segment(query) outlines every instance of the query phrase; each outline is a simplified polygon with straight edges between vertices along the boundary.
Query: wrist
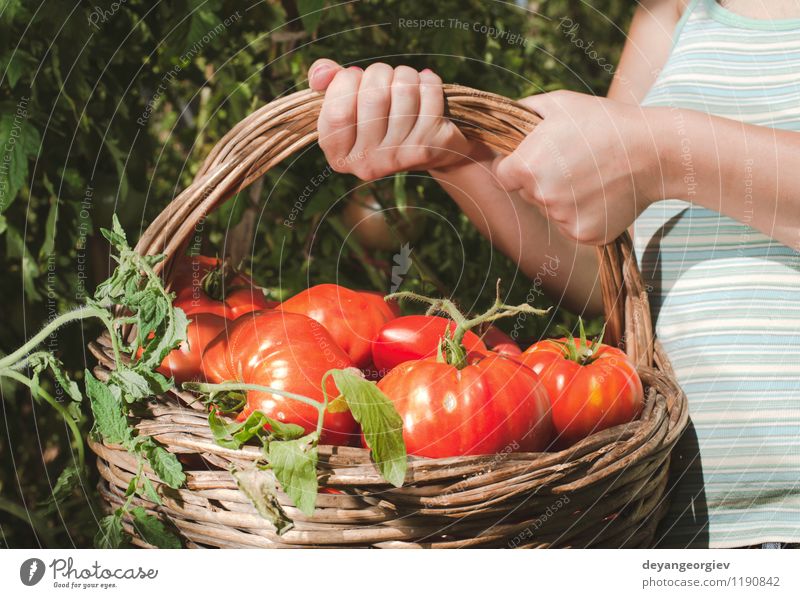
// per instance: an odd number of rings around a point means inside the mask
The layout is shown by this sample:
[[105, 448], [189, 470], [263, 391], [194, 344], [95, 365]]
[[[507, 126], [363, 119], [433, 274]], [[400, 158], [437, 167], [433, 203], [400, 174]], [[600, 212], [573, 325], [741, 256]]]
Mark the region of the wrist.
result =
[[429, 168], [428, 171], [433, 177], [445, 176], [472, 164], [484, 162], [491, 164], [494, 159], [496, 154], [487, 146], [477, 141], [464, 138], [462, 143], [447, 152], [450, 160]]
[[687, 132], [688, 125], [684, 111], [673, 108], [647, 108], [648, 131], [651, 136], [655, 161], [651, 179], [652, 183], [647, 193], [649, 204], [668, 198], [691, 200], [695, 183], [694, 167], [691, 154], [691, 142]]

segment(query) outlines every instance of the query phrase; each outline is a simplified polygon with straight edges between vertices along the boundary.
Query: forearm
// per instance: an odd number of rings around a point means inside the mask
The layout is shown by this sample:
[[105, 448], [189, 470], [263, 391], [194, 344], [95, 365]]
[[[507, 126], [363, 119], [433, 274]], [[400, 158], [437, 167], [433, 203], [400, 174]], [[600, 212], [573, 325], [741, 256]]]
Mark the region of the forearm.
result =
[[665, 108], [652, 108], [647, 115], [655, 131], [664, 183], [654, 196], [661, 198], [679, 198], [718, 212], [745, 224], [796, 250], [800, 248], [800, 169], [797, 164], [800, 153], [800, 133], [746, 124], [694, 111]]
[[534, 294], [545, 292], [555, 302], [580, 313], [591, 315], [602, 313], [602, 298], [598, 274], [598, 261], [595, 248], [578, 244], [563, 237], [554, 226], [550, 226], [543, 214], [534, 206], [523, 200], [515, 193], [506, 193], [491, 183], [493, 154], [487, 150], [479, 150], [474, 161], [466, 161], [444, 170], [436, 170], [431, 173], [478, 229], [497, 248], [520, 265], [521, 270], [530, 278]]

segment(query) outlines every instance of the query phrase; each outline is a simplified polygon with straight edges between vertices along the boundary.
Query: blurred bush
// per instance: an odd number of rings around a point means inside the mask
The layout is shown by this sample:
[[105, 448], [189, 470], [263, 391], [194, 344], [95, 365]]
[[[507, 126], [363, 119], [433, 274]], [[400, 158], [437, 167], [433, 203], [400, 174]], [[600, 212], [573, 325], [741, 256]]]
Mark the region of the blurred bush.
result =
[[[306, 69], [319, 56], [361, 66], [377, 61], [436, 70], [445, 80], [516, 97], [563, 87], [603, 95], [622, 44], [632, 3], [615, 0], [588, 2], [557, 0], [514, 4], [468, 0], [421, 3], [409, 0], [368, 0], [334, 5], [320, 0], [249, 2], [226, 0], [177, 0], [155, 3], [138, 0], [32, 3], [21, 0], [0, 0], [0, 231], [4, 317], [0, 321], [0, 349], [10, 351], [55, 314], [74, 305], [110, 272], [109, 252], [97, 232], [116, 211], [133, 239], [189, 181], [214, 143], [241, 118], [277, 96], [305, 87]], [[355, 200], [352, 192], [363, 185], [353, 178], [329, 174], [320, 152], [312, 148], [270, 172], [261, 184], [240, 194], [207, 220], [203, 233], [204, 252], [233, 256], [277, 299], [313, 283], [329, 281], [385, 291], [393, 288], [392, 265], [399, 267], [401, 288], [451, 294], [466, 308], [483, 308], [492, 300], [495, 280], [502, 278], [509, 303], [530, 299], [531, 282], [482, 238], [434, 182], [417, 172], [366, 185]], [[0, 546], [88, 546], [99, 518], [93, 488], [75, 489], [62, 504], [48, 503], [56, 477], [70, 459], [64, 428], [20, 390], [4, 385], [0, 458]], [[96, 331], [69, 329], [49, 344], [77, 374], [89, 360], [83, 348]], [[353, 228], [366, 213], [358, 202], [388, 214], [369, 219], [378, 229]], [[284, 225], [309, 182], [313, 189], [290, 227]], [[523, 334], [533, 339], [543, 332], [544, 322], [529, 319]], [[570, 315], [558, 311], [556, 322], [571, 323]]]

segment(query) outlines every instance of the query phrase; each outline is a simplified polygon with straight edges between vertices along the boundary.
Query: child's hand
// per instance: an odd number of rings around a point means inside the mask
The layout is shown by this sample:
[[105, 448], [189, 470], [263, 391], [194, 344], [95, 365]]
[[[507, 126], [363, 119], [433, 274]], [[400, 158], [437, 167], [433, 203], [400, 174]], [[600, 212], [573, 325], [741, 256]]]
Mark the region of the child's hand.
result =
[[400, 171], [443, 168], [462, 161], [468, 156], [473, 146], [444, 114], [444, 99], [441, 79], [429, 70], [418, 71], [406, 66], [394, 68], [382, 63], [372, 64], [364, 71], [357, 67], [343, 68], [331, 60], [320, 59], [309, 68], [309, 81], [312, 89], [326, 93], [318, 123], [319, 143], [331, 167], [338, 172], [351, 173], [364, 180], [371, 180]]
[[543, 120], [512, 155], [496, 162], [495, 174], [501, 186], [508, 191], [519, 191], [523, 198], [539, 207], [549, 220], [555, 223], [566, 236], [585, 244], [603, 244], [613, 240], [629, 227], [650, 202], [657, 200], [661, 185], [661, 178], [654, 138], [644, 111], [639, 107], [583, 94], [559, 91], [526, 98], [521, 102], [542, 116]]

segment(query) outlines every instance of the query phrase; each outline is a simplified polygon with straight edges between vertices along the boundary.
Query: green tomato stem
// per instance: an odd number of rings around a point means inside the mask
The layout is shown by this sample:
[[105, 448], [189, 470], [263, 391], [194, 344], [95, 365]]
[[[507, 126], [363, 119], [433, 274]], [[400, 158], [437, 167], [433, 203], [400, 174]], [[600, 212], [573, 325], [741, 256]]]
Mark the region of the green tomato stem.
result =
[[[78, 456], [78, 461], [80, 466], [79, 471], [83, 472], [85, 463], [85, 450], [82, 435], [77, 425], [65, 408], [41, 387], [35, 392], [43, 399], [55, 409], [57, 410], [69, 428], [74, 439]], [[21, 373], [10, 369], [0, 371], [0, 377], [4, 376], [14, 380], [24, 385], [34, 392], [32, 381]]]
[[298, 394], [262, 385], [233, 382], [226, 382], [218, 384], [187, 382], [182, 385], [183, 390], [205, 393], [228, 391], [247, 391], [251, 390], [265, 392], [282, 396], [301, 402], [314, 407], [324, 413], [324, 403], [309, 398]]
[[527, 304], [513, 306], [503, 303], [500, 297], [499, 282], [498, 280], [497, 296], [494, 304], [484, 313], [469, 319], [465, 317], [453, 302], [448, 299], [434, 299], [409, 291], [396, 292], [386, 296], [385, 300], [398, 299], [406, 299], [426, 303], [430, 306], [426, 312], [427, 315], [432, 315], [438, 312], [446, 314], [457, 324], [452, 337], [443, 340], [447, 349], [448, 363], [460, 369], [467, 365], [467, 352], [463, 342], [465, 336], [468, 331], [483, 324], [503, 318], [512, 317], [522, 314], [543, 315], [550, 311], [535, 308]]
[[83, 320], [93, 317], [102, 317], [106, 313], [94, 306], [89, 306], [67, 312], [58, 316], [52, 320], [35, 335], [15, 351], [0, 359], [0, 370], [7, 369], [16, 365], [18, 361], [23, 360], [27, 355], [31, 351], [55, 331], [62, 326], [73, 321]]

